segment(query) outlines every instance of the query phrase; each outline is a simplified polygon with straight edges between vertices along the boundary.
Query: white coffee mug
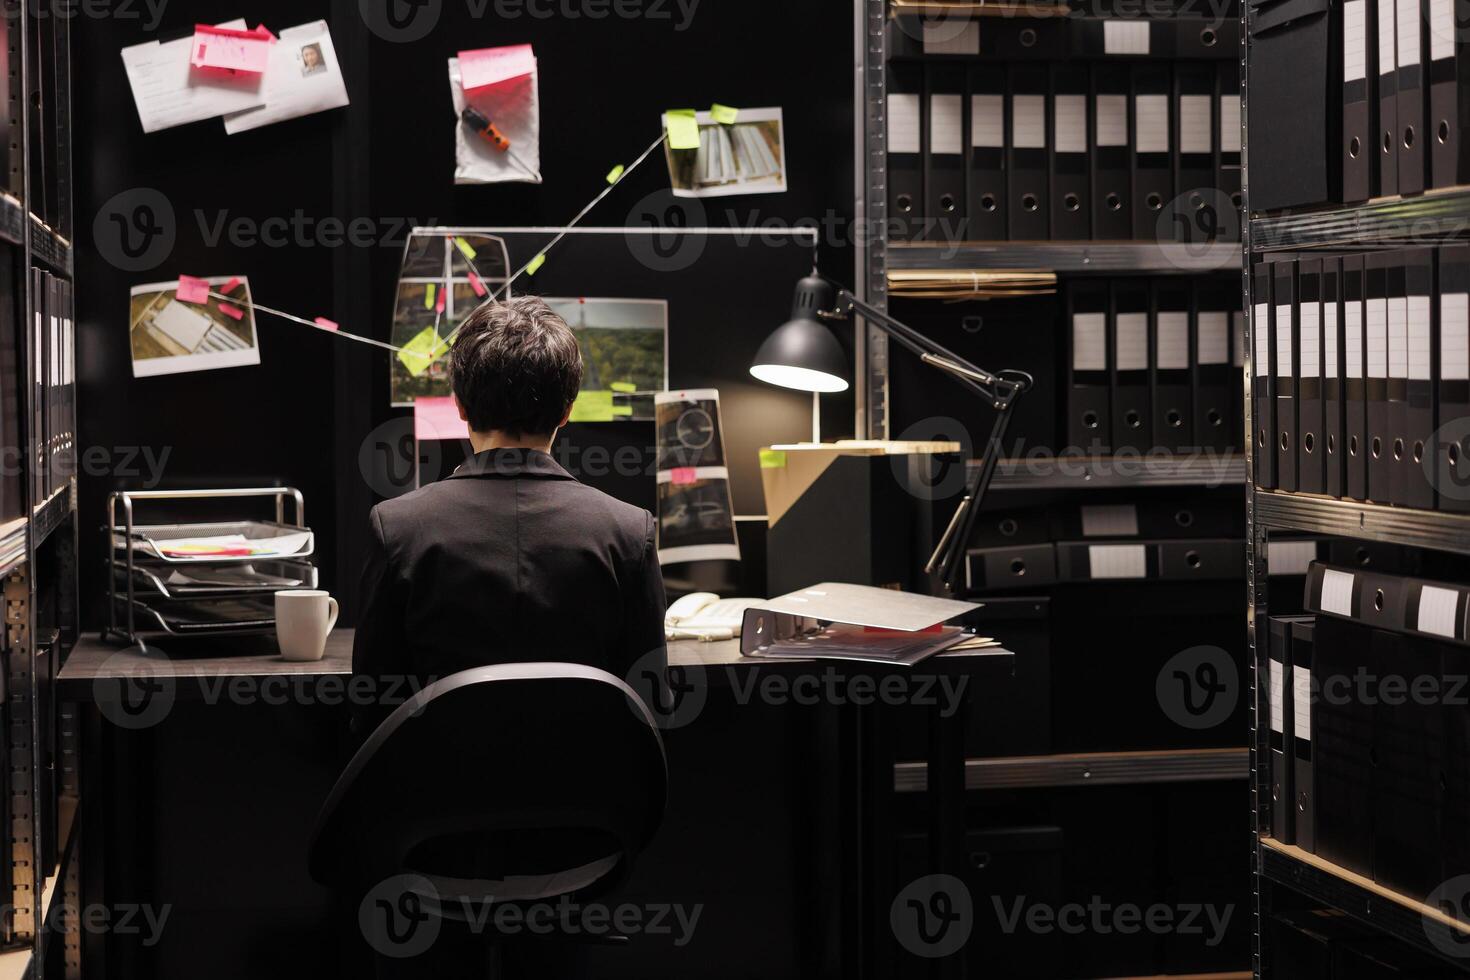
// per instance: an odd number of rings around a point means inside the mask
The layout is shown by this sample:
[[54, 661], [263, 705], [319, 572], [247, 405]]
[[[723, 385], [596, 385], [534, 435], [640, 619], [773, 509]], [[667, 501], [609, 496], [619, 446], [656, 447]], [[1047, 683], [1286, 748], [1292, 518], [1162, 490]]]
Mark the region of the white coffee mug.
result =
[[337, 621], [339, 609], [337, 601], [324, 590], [283, 590], [275, 593], [276, 635], [283, 658], [289, 661], [318, 661], [324, 656], [326, 639]]

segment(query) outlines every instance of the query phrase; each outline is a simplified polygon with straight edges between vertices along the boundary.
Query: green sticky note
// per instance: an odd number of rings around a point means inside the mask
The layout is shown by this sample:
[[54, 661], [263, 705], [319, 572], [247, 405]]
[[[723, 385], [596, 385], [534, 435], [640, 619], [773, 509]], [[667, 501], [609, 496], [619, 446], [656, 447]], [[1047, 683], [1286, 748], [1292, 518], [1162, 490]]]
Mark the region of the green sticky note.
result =
[[476, 250], [462, 237], [456, 235], [454, 242], [458, 249], [468, 260], [472, 260], [476, 258], [477, 254]]
[[544, 264], [546, 260], [544, 253], [538, 253], [527, 265], [525, 271], [527, 275], [534, 275]]
[[425, 309], [434, 309], [436, 288], [433, 283], [426, 284], [424, 305]]
[[610, 384], [610, 389], [615, 392], [628, 393], [633, 393], [637, 391], [636, 385], [628, 382], [614, 382]]
[[450, 348], [449, 342], [439, 337], [433, 326], [426, 328], [409, 341], [396, 355], [413, 376], [417, 377], [423, 373]]
[[787, 467], [787, 455], [785, 451], [762, 449], [759, 453], [760, 469], [781, 469]]
[[713, 104], [710, 109], [710, 114], [714, 122], [724, 125], [734, 124], [738, 120], [739, 111], [738, 109], [718, 104]]
[[573, 405], [569, 418], [570, 422], [590, 422], [609, 421], [614, 417], [613, 394], [611, 390], [580, 391]]
[[612, 169], [606, 176], [607, 183], [614, 184], [619, 180], [625, 171], [625, 167], [620, 164]]
[[633, 413], [633, 405], [612, 405], [611, 414], [615, 416], [631, 417]]
[[667, 131], [669, 148], [676, 150], [698, 149], [699, 144], [699, 133], [695, 110], [668, 110], [664, 115], [665, 127]]

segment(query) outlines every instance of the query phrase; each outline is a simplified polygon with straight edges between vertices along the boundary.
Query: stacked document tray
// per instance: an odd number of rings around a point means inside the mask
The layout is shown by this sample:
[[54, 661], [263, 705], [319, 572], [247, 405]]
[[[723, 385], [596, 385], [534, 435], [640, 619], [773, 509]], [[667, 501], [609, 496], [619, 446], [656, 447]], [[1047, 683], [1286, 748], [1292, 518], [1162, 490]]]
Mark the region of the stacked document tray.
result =
[[[311, 560], [315, 536], [304, 524], [302, 495], [293, 488], [259, 488], [223, 491], [151, 491], [114, 493], [109, 499], [109, 636], [136, 643], [148, 633], [179, 636], [259, 633], [274, 629], [274, 594], [281, 589], [316, 588], [318, 574]], [[237, 520], [221, 522], [134, 524], [134, 505], [144, 502], [242, 498], [274, 497], [276, 520]], [[285, 521], [285, 500], [290, 497], [294, 505], [294, 523]]]

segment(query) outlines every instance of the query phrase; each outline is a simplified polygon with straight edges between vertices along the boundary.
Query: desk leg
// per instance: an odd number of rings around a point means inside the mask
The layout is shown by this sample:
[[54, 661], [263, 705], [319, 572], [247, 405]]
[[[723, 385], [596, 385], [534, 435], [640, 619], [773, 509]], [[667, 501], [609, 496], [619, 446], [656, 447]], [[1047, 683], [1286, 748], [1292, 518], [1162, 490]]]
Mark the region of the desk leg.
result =
[[842, 897], [851, 929], [847, 930], [844, 954], [852, 956], [842, 975], [859, 980], [888, 980], [895, 975], [895, 950], [889, 911], [895, 893], [893, 879], [897, 843], [894, 833], [894, 753], [891, 722], [876, 705], [847, 705], [840, 709], [845, 714], [844, 730], [852, 733], [851, 754], [843, 754], [851, 772], [850, 819], [844, 821], [845, 874], [851, 874], [849, 892]]
[[[929, 806], [929, 840], [931, 873], [953, 875], [963, 881], [967, 878], [965, 863], [965, 721], [964, 698], [954, 705], [954, 712], [946, 718], [938, 705], [931, 710], [929, 728], [929, 757], [927, 763], [927, 795]], [[965, 977], [966, 950], [962, 947], [958, 952], [936, 961], [936, 975], [945, 978]]]

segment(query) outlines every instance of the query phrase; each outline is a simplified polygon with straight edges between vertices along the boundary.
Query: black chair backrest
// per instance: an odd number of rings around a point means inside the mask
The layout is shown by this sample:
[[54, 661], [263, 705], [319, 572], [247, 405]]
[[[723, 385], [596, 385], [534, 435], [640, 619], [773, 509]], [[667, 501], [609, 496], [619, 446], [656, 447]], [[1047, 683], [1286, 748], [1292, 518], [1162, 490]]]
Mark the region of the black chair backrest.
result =
[[650, 841], [662, 817], [667, 793], [667, 769], [662, 740], [647, 707], [625, 682], [597, 668], [567, 663], [520, 663], [473, 668], [432, 683], [394, 711], [363, 744], [336, 783], [319, 814], [308, 857], [311, 874], [317, 881], [334, 886], [371, 885], [389, 876], [424, 870], [410, 866], [411, 856], [438, 841], [514, 840], [517, 834], [539, 835], [554, 845], [556, 834], [614, 842], [623, 866]]

